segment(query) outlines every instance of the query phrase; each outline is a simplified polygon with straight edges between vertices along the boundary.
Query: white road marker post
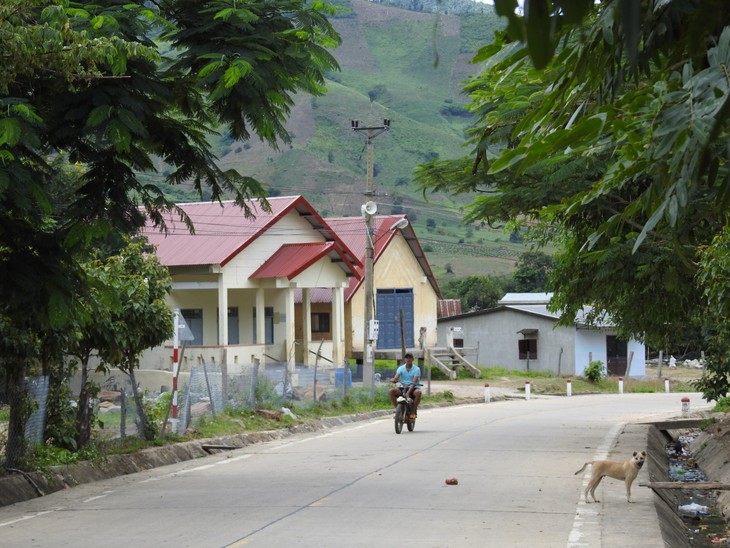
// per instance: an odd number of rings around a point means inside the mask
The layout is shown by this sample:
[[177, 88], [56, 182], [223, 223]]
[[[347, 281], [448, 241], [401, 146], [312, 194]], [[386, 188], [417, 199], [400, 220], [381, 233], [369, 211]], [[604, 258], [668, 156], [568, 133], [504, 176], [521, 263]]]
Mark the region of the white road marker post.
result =
[[531, 395], [531, 388], [530, 381], [525, 381], [525, 399], [528, 400], [530, 399]]
[[572, 383], [571, 379], [567, 379], [566, 382], [566, 394], [568, 397], [572, 396]]
[[670, 392], [670, 383], [669, 378], [665, 378], [664, 380], [665, 392], [668, 393]]
[[489, 403], [491, 398], [490, 389], [490, 385], [485, 383], [484, 388], [484, 397], [485, 403]]
[[682, 415], [683, 417], [687, 417], [689, 416], [690, 406], [690, 401], [689, 397], [684, 396], [681, 400], [682, 406]]
[[618, 384], [618, 392], [619, 394], [623, 394], [624, 390], [624, 381], [623, 377], [619, 377]]

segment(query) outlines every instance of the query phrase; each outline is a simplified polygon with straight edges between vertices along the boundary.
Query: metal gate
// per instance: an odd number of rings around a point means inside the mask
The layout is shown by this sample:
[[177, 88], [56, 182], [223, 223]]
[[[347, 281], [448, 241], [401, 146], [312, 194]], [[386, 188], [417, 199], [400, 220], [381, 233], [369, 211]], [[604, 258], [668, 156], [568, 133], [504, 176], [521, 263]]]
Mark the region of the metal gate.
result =
[[379, 322], [379, 334], [376, 347], [392, 349], [401, 348], [400, 310], [403, 310], [406, 347], [414, 348], [414, 323], [413, 288], [394, 288], [392, 289], [377, 289], [376, 304], [377, 318]]

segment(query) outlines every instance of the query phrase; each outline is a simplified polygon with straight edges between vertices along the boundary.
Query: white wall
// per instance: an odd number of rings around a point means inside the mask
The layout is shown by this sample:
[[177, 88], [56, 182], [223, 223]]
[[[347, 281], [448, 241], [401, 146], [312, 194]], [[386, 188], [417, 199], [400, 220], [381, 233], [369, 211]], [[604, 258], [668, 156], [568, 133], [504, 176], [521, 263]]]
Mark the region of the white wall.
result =
[[[530, 360], [529, 366], [531, 371], [549, 371], [555, 374], [568, 375], [582, 375], [589, 362], [589, 357], [607, 364], [606, 336], [614, 333], [608, 330], [576, 329], [572, 327], [555, 327], [555, 320], [548, 317], [507, 309], [497, 309], [451, 318], [441, 318], [438, 323], [438, 347], [447, 346], [446, 335], [450, 326], [461, 327], [465, 347], [478, 348], [465, 356], [478, 366], [489, 367], [504, 367], [510, 370], [526, 370], [527, 361], [518, 359], [518, 341], [524, 337], [518, 331], [524, 329], [538, 329], [537, 346], [537, 360]], [[628, 351], [633, 353], [630, 372], [632, 377], [645, 375], [645, 350], [643, 344], [633, 340], [628, 342]]]
[[588, 366], [591, 359], [594, 361], [601, 361], [605, 366], [607, 363], [606, 334], [603, 330], [594, 330], [582, 329], [577, 331], [575, 339], [575, 351], [576, 369], [575, 374], [579, 376], [583, 375], [585, 370]]
[[452, 318], [439, 319], [438, 346], [446, 347], [446, 335], [450, 326], [462, 327], [465, 348], [478, 348], [478, 354], [467, 354], [467, 359], [473, 359], [475, 364], [485, 367], [504, 367], [510, 370], [527, 370], [527, 360], [519, 360], [518, 341], [524, 338], [518, 331], [525, 329], [537, 329], [537, 360], [529, 360], [530, 371], [550, 371], [556, 374], [572, 374], [574, 366], [573, 353], [573, 337], [571, 328], [554, 328], [555, 321], [550, 318], [527, 314], [508, 309], [501, 309]]
[[[606, 366], [608, 362], [607, 355], [606, 337], [614, 333], [614, 331], [602, 329], [579, 329], [576, 333], [575, 345], [576, 367], [576, 375], [582, 376], [589, 363], [589, 355], [592, 355], [592, 361], [600, 361]], [[630, 371], [629, 372], [631, 377], [644, 376], [646, 372], [645, 367], [645, 346], [641, 343], [634, 340], [630, 340], [627, 345], [627, 353], [633, 352]]]
[[630, 340], [628, 344], [628, 350], [629, 354], [633, 351], [630, 368], [630, 377], [638, 376], [642, 376], [646, 375], [646, 349], [644, 344], [634, 340]]

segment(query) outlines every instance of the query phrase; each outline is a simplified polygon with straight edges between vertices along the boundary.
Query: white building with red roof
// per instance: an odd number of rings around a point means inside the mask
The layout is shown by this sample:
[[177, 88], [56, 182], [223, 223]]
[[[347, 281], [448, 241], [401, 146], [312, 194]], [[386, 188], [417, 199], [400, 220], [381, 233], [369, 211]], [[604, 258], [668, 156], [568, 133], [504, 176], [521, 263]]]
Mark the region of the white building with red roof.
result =
[[[265, 363], [267, 358], [293, 365], [298, 352], [307, 361], [311, 354], [297, 349], [295, 318], [295, 294], [298, 289], [305, 302], [309, 303], [309, 293], [314, 290], [328, 292], [331, 302], [331, 336], [324, 351], [333, 363], [340, 364], [345, 360], [345, 339], [344, 294], [361, 263], [302, 196], [269, 198], [270, 211], [263, 210], [258, 203], [250, 203], [256, 217], [246, 218], [243, 209], [232, 202], [193, 203], [177, 204], [193, 222], [194, 234], [173, 213], [166, 218], [167, 232], [160, 231], [149, 222], [143, 231], [164, 266], [169, 269], [174, 284], [168, 298], [171, 307], [179, 308], [194, 338], [188, 345], [196, 359], [230, 364], [250, 364], [255, 357]], [[168, 345], [148, 351], [142, 358], [143, 368], [170, 369], [171, 341]], [[305, 334], [306, 347], [311, 339], [311, 316], [305, 314], [298, 329]]]
[[[165, 217], [166, 232], [149, 224], [142, 231], [173, 278], [168, 300], [170, 307], [179, 309], [194, 338], [186, 343], [188, 349], [181, 365], [183, 372], [198, 361], [247, 365], [257, 358], [263, 364], [273, 362], [313, 364], [316, 358], [321, 366], [340, 366], [347, 358], [361, 359], [364, 334], [364, 272], [366, 225], [364, 217], [322, 218], [302, 196], [269, 198], [270, 211], [263, 210], [255, 201], [249, 204], [255, 215], [249, 219], [233, 201], [177, 204], [193, 222], [193, 234], [175, 213]], [[374, 311], [380, 325], [376, 356], [399, 359], [403, 345], [413, 352], [436, 344], [437, 310], [440, 290], [412, 226], [402, 222], [404, 215], [373, 217], [374, 271]], [[141, 359], [142, 369], [170, 371], [172, 366], [172, 340], [165, 345], [146, 352]]]

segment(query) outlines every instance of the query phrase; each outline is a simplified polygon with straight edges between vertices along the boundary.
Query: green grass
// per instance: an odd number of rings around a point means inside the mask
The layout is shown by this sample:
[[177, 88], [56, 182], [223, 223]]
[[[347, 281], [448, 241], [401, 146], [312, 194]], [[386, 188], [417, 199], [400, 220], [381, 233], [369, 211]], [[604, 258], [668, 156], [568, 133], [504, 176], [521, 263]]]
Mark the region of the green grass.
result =
[[[548, 372], [526, 371], [517, 371], [509, 370], [503, 367], [476, 367], [482, 372], [478, 380], [486, 381], [500, 379], [505, 377], [514, 379], [533, 378], [542, 378], [546, 379], [559, 378]], [[450, 380], [440, 369], [433, 367], [431, 370], [431, 380]], [[472, 373], [462, 368], [457, 373], [457, 380], [461, 379], [463, 380], [474, 379]]]
[[[531, 392], [537, 394], [565, 394], [567, 389], [567, 380], [571, 380], [572, 394], [577, 395], [583, 394], [618, 393], [618, 377], [604, 377], [598, 382], [592, 382], [586, 378], [578, 376], [558, 376], [548, 372], [511, 370], [501, 367], [479, 367], [481, 374], [480, 379], [475, 379], [472, 374], [462, 368], [458, 373], [456, 378], [465, 382], [495, 382], [495, 386], [501, 386], [524, 390], [525, 381], [529, 381], [531, 386]], [[657, 378], [646, 377], [639, 379], [632, 378], [624, 380], [624, 393], [657, 393], [665, 391], [664, 380]], [[690, 392], [695, 390], [689, 381], [672, 381], [670, 388], [671, 392]], [[432, 380], [448, 380], [445, 374], [433, 367], [431, 373]]]
[[722, 397], [717, 400], [713, 411], [718, 412], [727, 413], [730, 409], [730, 397]]

